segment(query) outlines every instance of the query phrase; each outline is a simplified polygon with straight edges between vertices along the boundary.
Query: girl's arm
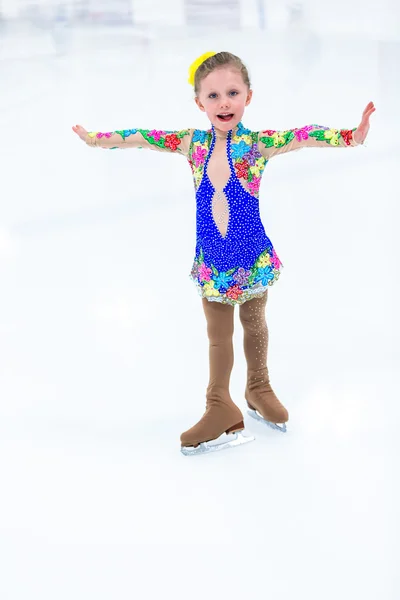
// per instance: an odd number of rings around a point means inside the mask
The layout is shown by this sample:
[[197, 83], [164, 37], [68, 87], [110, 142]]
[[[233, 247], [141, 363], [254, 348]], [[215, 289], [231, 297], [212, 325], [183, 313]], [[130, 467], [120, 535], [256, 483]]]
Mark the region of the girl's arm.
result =
[[187, 157], [193, 132], [192, 129], [177, 131], [133, 129], [102, 133], [103, 132], [88, 132], [82, 127], [78, 125], [71, 128], [87, 145], [107, 149], [145, 148], [158, 151], [174, 152]]
[[293, 129], [285, 131], [280, 131], [268, 130], [259, 132], [258, 141], [259, 150], [263, 156], [269, 159], [276, 155], [294, 150], [298, 150], [305, 147], [351, 147], [363, 144], [369, 130], [369, 117], [376, 109], [371, 101], [364, 111], [361, 123], [358, 128], [350, 130], [330, 129], [330, 128], [317, 125], [310, 125], [297, 129]]

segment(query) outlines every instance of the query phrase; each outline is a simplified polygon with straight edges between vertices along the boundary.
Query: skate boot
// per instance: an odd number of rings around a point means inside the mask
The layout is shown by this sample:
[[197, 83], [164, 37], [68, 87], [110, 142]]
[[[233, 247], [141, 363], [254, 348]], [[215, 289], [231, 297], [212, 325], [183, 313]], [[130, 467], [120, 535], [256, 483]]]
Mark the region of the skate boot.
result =
[[248, 414], [254, 418], [284, 433], [287, 429], [285, 424], [288, 419], [288, 412], [278, 399], [271, 387], [268, 374], [267, 361], [269, 338], [269, 334], [265, 316], [265, 311], [268, 295], [267, 291], [264, 296], [250, 300], [241, 305], [239, 313], [244, 332], [244, 348], [247, 364], [247, 382], [245, 392], [245, 396], [249, 409]]
[[289, 417], [288, 412], [285, 407], [281, 404], [274, 392], [270, 384], [268, 373], [268, 368], [264, 368], [248, 370], [247, 383], [245, 391], [245, 397], [249, 408], [248, 414], [255, 419], [264, 423], [274, 429], [284, 432], [286, 432], [286, 423]]
[[207, 394], [206, 412], [196, 425], [181, 435], [181, 452], [185, 455], [193, 455], [206, 453], [240, 445], [254, 440], [254, 437], [243, 434], [244, 428], [243, 416], [240, 410], [227, 395], [225, 390], [220, 390], [215, 388], [211, 391], [208, 387]]
[[244, 425], [242, 411], [233, 403], [229, 390], [230, 378], [234, 360], [233, 346], [234, 314], [234, 307], [203, 299], [202, 303], [207, 323], [207, 330], [209, 341], [209, 364], [210, 372], [209, 381], [206, 393], [206, 412], [196, 425], [181, 435], [181, 450], [183, 454], [188, 455], [200, 454], [224, 449], [254, 440], [254, 438], [243, 435]]

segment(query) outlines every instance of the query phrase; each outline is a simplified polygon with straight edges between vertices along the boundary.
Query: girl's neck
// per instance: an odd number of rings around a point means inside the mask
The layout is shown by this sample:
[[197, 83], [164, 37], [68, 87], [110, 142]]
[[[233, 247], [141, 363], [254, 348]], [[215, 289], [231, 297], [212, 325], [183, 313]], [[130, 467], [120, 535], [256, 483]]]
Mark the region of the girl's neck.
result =
[[214, 132], [216, 138], [222, 140], [227, 140], [229, 133], [230, 133], [234, 130], [227, 131], [229, 132], [223, 131], [221, 131], [213, 126]]

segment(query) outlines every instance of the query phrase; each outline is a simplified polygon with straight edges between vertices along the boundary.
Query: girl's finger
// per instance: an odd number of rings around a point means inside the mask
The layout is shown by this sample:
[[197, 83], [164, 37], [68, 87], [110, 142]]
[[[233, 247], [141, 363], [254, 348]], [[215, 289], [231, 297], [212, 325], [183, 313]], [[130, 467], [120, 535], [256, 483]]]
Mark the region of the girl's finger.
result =
[[373, 109], [374, 104], [373, 106], [373, 102], [370, 102], [366, 107], [364, 110], [364, 113], [368, 112], [372, 107]]

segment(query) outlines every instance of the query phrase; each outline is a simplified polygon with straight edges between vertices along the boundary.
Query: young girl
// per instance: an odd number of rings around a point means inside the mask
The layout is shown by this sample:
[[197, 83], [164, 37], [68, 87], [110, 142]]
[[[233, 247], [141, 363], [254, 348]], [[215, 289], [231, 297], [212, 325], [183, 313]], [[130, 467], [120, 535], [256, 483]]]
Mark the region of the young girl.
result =
[[[360, 126], [352, 130], [310, 125], [286, 131], [249, 131], [241, 122], [246, 107], [250, 104], [253, 95], [247, 69], [238, 57], [227, 52], [202, 54], [191, 66], [189, 82], [194, 86], [196, 104], [207, 116], [212, 125], [209, 130], [188, 129], [177, 131], [131, 129], [105, 133], [87, 131], [79, 125], [72, 128], [87, 145], [105, 148], [144, 148], [183, 155], [188, 161], [192, 170], [196, 195], [196, 250], [191, 276], [201, 297], [207, 325], [210, 372], [206, 396], [206, 412], [196, 425], [181, 435], [181, 445], [183, 454], [192, 454], [225, 448], [255, 439], [241, 435], [244, 427], [242, 411], [233, 403], [229, 390], [230, 377], [234, 362], [233, 347], [234, 307], [239, 304], [239, 315], [244, 331], [244, 350], [247, 363], [247, 380], [245, 395], [251, 416], [281, 431], [285, 431], [288, 413], [271, 388], [267, 365], [268, 333], [265, 314], [268, 290], [278, 279], [282, 265], [260, 219], [259, 208], [259, 189], [262, 175], [268, 161], [279, 154], [307, 147], [334, 148], [349, 148], [363, 143], [369, 130], [369, 117], [375, 110], [372, 101], [365, 108]], [[236, 434], [226, 438], [225, 434]]]

